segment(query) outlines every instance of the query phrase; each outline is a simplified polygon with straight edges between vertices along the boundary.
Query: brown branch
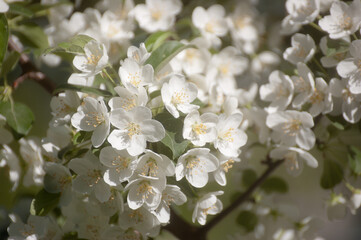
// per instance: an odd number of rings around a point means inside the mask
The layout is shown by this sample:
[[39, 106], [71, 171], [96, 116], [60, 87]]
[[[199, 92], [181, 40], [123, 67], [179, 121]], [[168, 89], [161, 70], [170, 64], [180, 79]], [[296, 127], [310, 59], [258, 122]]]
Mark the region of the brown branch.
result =
[[199, 229], [196, 234], [197, 236], [201, 236], [203, 237], [199, 239], [206, 239], [207, 232], [211, 229], [226, 217], [232, 212], [237, 209], [240, 205], [250, 198], [255, 189], [261, 185], [275, 169], [276, 169], [285, 161], [283, 160], [278, 160], [276, 161], [267, 163], [268, 167], [262, 175], [240, 196], [229, 206], [225, 209], [219, 214], [217, 215], [212, 219], [204, 226]]
[[22, 52], [22, 51], [11, 38], [9, 38], [8, 45], [9, 49], [11, 49], [21, 53], [19, 60], [19, 64], [22, 69], [23, 73], [23, 75], [16, 79], [13, 83], [13, 88], [15, 89], [24, 81], [28, 79], [34, 80], [36, 82], [42, 86], [45, 90], [51, 94], [52, 94], [55, 89], [55, 85], [53, 81], [49, 78], [34, 65], [26, 54], [20, 52]]

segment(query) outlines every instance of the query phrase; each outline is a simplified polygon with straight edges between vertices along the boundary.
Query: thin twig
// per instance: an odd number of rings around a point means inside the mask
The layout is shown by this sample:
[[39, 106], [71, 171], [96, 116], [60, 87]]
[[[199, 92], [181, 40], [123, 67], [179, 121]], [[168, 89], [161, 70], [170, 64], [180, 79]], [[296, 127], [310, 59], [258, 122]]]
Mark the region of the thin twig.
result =
[[13, 42], [11, 38], [9, 38], [8, 45], [9, 49], [11, 49], [21, 53], [19, 60], [19, 64], [22, 69], [23, 73], [23, 75], [16, 79], [13, 83], [14, 90], [15, 89], [24, 81], [28, 79], [34, 80], [35, 81], [42, 86], [45, 90], [51, 94], [52, 94], [55, 89], [55, 85], [53, 81], [49, 78], [34, 65], [26, 54], [22, 53], [21, 54], [22, 50]]

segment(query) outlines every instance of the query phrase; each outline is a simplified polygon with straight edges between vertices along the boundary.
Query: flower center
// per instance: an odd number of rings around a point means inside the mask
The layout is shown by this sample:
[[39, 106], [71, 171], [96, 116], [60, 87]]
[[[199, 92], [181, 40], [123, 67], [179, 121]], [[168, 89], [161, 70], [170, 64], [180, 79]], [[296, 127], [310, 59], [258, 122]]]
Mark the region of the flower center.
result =
[[220, 138], [223, 140], [227, 141], [228, 142], [233, 142], [234, 140], [233, 136], [234, 134], [234, 128], [229, 128], [227, 131], [222, 134]]
[[137, 106], [136, 101], [136, 100], [135, 96], [131, 96], [133, 97], [123, 98], [121, 100], [120, 107], [126, 111], [130, 111], [132, 109]]
[[115, 157], [114, 158], [111, 163], [111, 165], [115, 167], [117, 172], [119, 173], [120, 171], [128, 168], [130, 161], [130, 159], [125, 157], [119, 156], [119, 155]]
[[89, 55], [91, 56], [87, 56], [87, 63], [90, 65], [97, 65], [101, 57], [98, 55], [97, 56], [93, 54]]
[[156, 19], [156, 21], [160, 19], [162, 15], [162, 12], [159, 10], [155, 10], [151, 12], [151, 16], [155, 21]]
[[157, 162], [153, 158], [149, 158], [146, 163], [143, 167], [143, 171], [142, 171], [141, 175], [145, 176], [149, 176], [156, 177], [158, 172], [159, 167], [157, 166]]
[[87, 117], [85, 121], [88, 126], [93, 126], [95, 128], [97, 127], [105, 121], [103, 114], [96, 112], [91, 112], [84, 115]]
[[174, 105], [178, 104], [182, 104], [186, 102], [186, 101], [189, 97], [182, 89], [181, 91], [175, 92], [172, 97], [171, 101]]
[[200, 158], [198, 158], [194, 156], [189, 156], [188, 158], [187, 156], [186, 163], [186, 168], [189, 169], [193, 169], [198, 167], [200, 163]]
[[311, 103], [314, 104], [322, 102], [324, 98], [324, 94], [315, 88], [315, 89], [312, 96], [310, 98]]
[[136, 73], [129, 73], [128, 76], [128, 80], [134, 87], [138, 88], [140, 83], [141, 83], [140, 73], [138, 72], [134, 72]]
[[148, 199], [149, 195], [153, 194], [154, 196], [153, 187], [150, 185], [149, 181], [142, 181], [139, 185], [137, 191], [137, 195], [142, 195], [143, 200], [144, 199]]
[[290, 136], [294, 136], [298, 134], [300, 127], [302, 123], [300, 120], [296, 119], [293, 119], [288, 122], [284, 123], [283, 129], [285, 134], [288, 134]]
[[136, 210], [132, 211], [129, 215], [129, 217], [133, 219], [136, 223], [136, 224], [140, 223], [144, 221], [144, 217], [142, 213], [138, 210]]
[[91, 187], [93, 187], [96, 183], [97, 185], [102, 178], [102, 175], [100, 170], [96, 169], [95, 169], [88, 171], [88, 174], [87, 174], [90, 179], [89, 180], [88, 185]]
[[352, 18], [346, 14], [344, 14], [340, 20], [340, 25], [342, 29], [349, 30], [352, 28]]
[[226, 171], [226, 174], [229, 170], [230, 169], [233, 167], [233, 163], [236, 162], [232, 159], [229, 159], [228, 161], [222, 164], [222, 167], [225, 173]]
[[135, 135], [137, 134], [137, 136], [140, 132], [140, 128], [139, 124], [133, 123], [134, 122], [130, 123], [129, 123], [126, 129], [128, 130], [128, 134], [129, 138], [131, 138]]
[[193, 132], [194, 132], [198, 135], [202, 134], [206, 134], [206, 130], [207, 130], [206, 126], [202, 123], [198, 123], [200, 124], [193, 124], [192, 127]]

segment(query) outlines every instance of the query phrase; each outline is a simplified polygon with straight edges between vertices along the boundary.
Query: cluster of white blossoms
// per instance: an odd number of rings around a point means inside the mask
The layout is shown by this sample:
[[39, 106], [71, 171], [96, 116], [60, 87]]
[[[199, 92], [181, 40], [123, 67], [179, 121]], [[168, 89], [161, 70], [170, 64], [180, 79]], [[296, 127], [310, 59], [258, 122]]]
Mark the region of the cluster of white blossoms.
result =
[[[136, 5], [132, 0], [102, 0], [81, 12], [75, 11], [76, 7], [53, 0], [42, 0], [40, 4], [56, 4], [48, 10], [48, 24], [45, 29], [51, 47], [65, 51], [65, 57], [54, 50], [41, 58], [49, 66], [57, 66], [71, 55], [72, 72], [67, 81], [67, 89], [53, 96], [50, 103], [52, 117], [45, 138], [14, 136], [6, 124], [8, 119], [0, 113], [0, 166], [8, 172], [13, 192], [20, 186], [42, 188], [32, 203], [32, 214], [25, 224], [16, 214], [9, 215], [12, 222], [8, 228], [9, 239], [144, 239], [157, 237], [164, 226], [171, 223], [171, 215], [179, 211], [181, 205], [191, 212], [193, 223], [207, 226], [207, 216], [219, 214], [223, 209], [222, 196], [227, 190], [227, 181], [233, 183], [246, 166], [238, 163], [245, 159], [251, 166], [255, 155], [253, 146], [261, 146], [266, 153], [266, 165], [282, 162], [288, 173], [295, 177], [302, 175], [304, 163], [311, 168], [326, 167], [329, 155], [319, 152], [338, 144], [343, 147], [341, 151], [355, 151], [349, 157], [357, 154], [357, 150], [347, 147], [347, 141], [341, 142], [349, 135], [336, 132], [349, 126], [352, 131], [361, 118], [361, 39], [361, 1], [313, 0], [287, 0], [285, 5], [288, 15], [272, 30], [266, 33], [267, 24], [257, 10], [257, 1], [232, 1], [233, 10], [229, 13], [224, 6], [218, 4], [203, 6], [183, 5], [182, 0], [146, 0]], [[295, 227], [283, 222], [265, 233], [266, 217], [280, 217], [270, 202], [259, 202], [268, 197], [265, 190], [242, 208], [246, 216], [261, 219], [245, 235], [251, 239], [317, 239], [317, 229], [310, 229], [312, 217], [292, 219]], [[328, 207], [330, 216], [342, 206], [342, 211], [347, 207], [354, 214], [361, 204], [361, 186], [347, 176], [342, 184], [346, 194], [332, 192]], [[6, 4], [14, 1], [0, 0], [0, 12], [11, 11]], [[284, 37], [291, 34], [288, 47], [280, 45]], [[298, 33], [308, 27], [314, 31]], [[340, 166], [328, 166], [329, 172]], [[21, 138], [17, 147], [14, 140]], [[352, 172], [357, 164], [347, 170]], [[228, 174], [233, 166], [234, 174]]]

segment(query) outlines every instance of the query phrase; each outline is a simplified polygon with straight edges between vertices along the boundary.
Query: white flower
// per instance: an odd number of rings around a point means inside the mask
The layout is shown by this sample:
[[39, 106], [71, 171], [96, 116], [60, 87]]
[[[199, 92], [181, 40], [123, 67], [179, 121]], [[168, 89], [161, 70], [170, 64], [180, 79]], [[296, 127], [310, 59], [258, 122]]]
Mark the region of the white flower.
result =
[[306, 112], [301, 112], [292, 110], [283, 111], [274, 113], [268, 115], [266, 122], [267, 126], [273, 130], [272, 139], [277, 142], [279, 141], [284, 144], [288, 146], [293, 146], [296, 144], [302, 148], [308, 150], [314, 146], [315, 142], [315, 136], [310, 128], [314, 126], [313, 118], [310, 114]]
[[243, 118], [243, 116], [241, 113], [237, 113], [230, 116], [223, 114], [219, 116], [219, 120], [216, 127], [217, 131], [217, 138], [214, 143], [214, 147], [220, 151], [223, 155], [230, 157], [237, 157], [239, 154], [239, 148], [247, 143], [247, 136], [244, 131], [240, 129]]
[[219, 185], [224, 186], [227, 184], [226, 175], [230, 169], [232, 168], [234, 163], [236, 162], [240, 162], [240, 160], [239, 158], [231, 157], [224, 156], [223, 154], [218, 154], [217, 156], [219, 160], [220, 164], [218, 168], [214, 173], [214, 177], [216, 181]]
[[359, 207], [360, 209], [361, 203], [361, 190], [359, 189], [352, 189], [352, 194], [350, 198], [350, 209], [352, 213], [352, 214], [356, 214], [356, 211]]
[[144, 89], [144, 86], [151, 84], [154, 80], [154, 72], [153, 67], [149, 64], [148, 64], [144, 66], [140, 66], [135, 60], [128, 58], [124, 60], [124, 61], [119, 69], [119, 75], [121, 79], [123, 85], [130, 91], [137, 94]]
[[186, 116], [184, 120], [183, 133], [183, 138], [191, 141], [194, 145], [199, 146], [203, 146], [207, 143], [212, 142], [217, 138], [216, 125], [218, 121], [218, 116], [212, 113], [205, 113], [200, 116], [199, 112], [196, 109]]
[[24, 239], [29, 240], [35, 240], [42, 239], [46, 233], [47, 229], [48, 222], [48, 218], [38, 216], [30, 215], [28, 219], [27, 220], [27, 224], [25, 224], [19, 219], [21, 218], [11, 216], [12, 221], [13, 221], [8, 228], [9, 238], [7, 239], [12, 240]]
[[315, 20], [319, 13], [319, 0], [287, 0], [286, 5], [287, 12], [288, 12], [290, 16], [290, 20], [289, 21], [293, 24], [307, 24], [312, 22]]
[[273, 235], [273, 239], [276, 240], [294, 240], [296, 236], [295, 230], [291, 229], [287, 229], [279, 228]]
[[[118, 223], [121, 228], [125, 230], [129, 229], [133, 229], [137, 231], [138, 232], [137, 237], [141, 239], [142, 239], [142, 237], [139, 233], [140, 232], [144, 236], [149, 235], [147, 236], [153, 235], [157, 233], [159, 233], [159, 222], [154, 214], [144, 207], [141, 207], [135, 210], [131, 209], [129, 206], [125, 205], [123, 213], [119, 214], [119, 219]], [[132, 237], [133, 234], [128, 235]]]
[[225, 93], [230, 93], [234, 92], [237, 87], [235, 79], [235, 76], [242, 74], [246, 70], [248, 66], [248, 59], [244, 57], [240, 54], [242, 53], [233, 46], [229, 46], [221, 50], [218, 54], [213, 55], [208, 66], [207, 75], [208, 81], [213, 81], [218, 83], [221, 87]]
[[173, 176], [175, 173], [175, 167], [173, 162], [166, 156], [162, 154], [158, 154], [150, 150], [145, 150], [145, 154], [140, 157], [138, 163], [137, 167], [135, 170], [135, 174], [139, 175], [152, 177], [155, 178], [164, 178], [167, 176]]
[[158, 207], [154, 210], [154, 214], [158, 219], [160, 223], [168, 223], [170, 219], [170, 207], [169, 207], [171, 203], [175, 203], [176, 205], [180, 205], [184, 204], [187, 200], [187, 198], [185, 194], [181, 192], [181, 190], [178, 186], [174, 185], [166, 185], [166, 187], [162, 193], [162, 198], [160, 203]]
[[126, 113], [123, 109], [116, 109], [111, 112], [110, 117], [110, 121], [115, 128], [119, 128], [112, 131], [108, 138], [108, 142], [115, 148], [119, 150], [126, 149], [130, 155], [135, 156], [140, 154], [145, 151], [147, 141], [151, 142], [155, 142], [159, 141], [164, 138], [165, 134], [164, 128], [160, 122], [151, 119], [152, 115], [151, 111], [145, 107], [136, 107]]
[[112, 110], [119, 108], [123, 109], [123, 110], [127, 111], [131, 110], [137, 106], [144, 106], [147, 104], [148, 100], [148, 95], [144, 88], [140, 89], [139, 90], [137, 94], [134, 93], [123, 87], [119, 86], [118, 86], [114, 88], [115, 92], [120, 96], [118, 97], [113, 97], [113, 98], [109, 100], [108, 104]]
[[[322, 52], [325, 56], [321, 57], [320, 61], [324, 67], [329, 68], [336, 67], [339, 63], [341, 61], [348, 57], [349, 57], [350, 54], [345, 50], [346, 51], [337, 52], [333, 54], [328, 54], [329, 48], [328, 46], [329, 40], [327, 36], [324, 37], [320, 39], [320, 48]], [[349, 44], [348, 42], [340, 39], [340, 40], [337, 41], [343, 41], [346, 43], [344, 44]]]
[[342, 98], [343, 101], [342, 106], [342, 113], [345, 120], [351, 123], [355, 123], [359, 121], [361, 118], [361, 94], [355, 94], [351, 93], [350, 87], [347, 84], [347, 80], [345, 79], [341, 81], [335, 78], [333, 78], [330, 82], [330, 91], [334, 97], [341, 98]]
[[217, 4], [210, 6], [206, 11], [203, 7], [199, 6], [194, 9], [192, 15], [192, 21], [194, 25], [199, 29], [203, 37], [209, 41], [211, 45], [217, 48], [221, 45], [221, 40], [218, 38], [226, 35], [228, 30], [227, 26], [227, 22], [225, 18], [225, 9], [220, 5]]
[[24, 186], [28, 186], [35, 185], [39, 186], [43, 184], [43, 178], [45, 173], [43, 169], [44, 160], [42, 156], [40, 140], [34, 137], [33, 138], [25, 139], [23, 138], [19, 140], [20, 146], [20, 154], [27, 164], [27, 170], [25, 175], [23, 181]]
[[79, 130], [90, 132], [93, 131], [92, 138], [91, 136], [91, 141], [94, 147], [98, 147], [102, 145], [109, 134], [110, 128], [109, 116], [107, 108], [103, 100], [101, 99], [95, 99], [91, 97], [86, 97], [83, 101], [84, 104], [81, 104], [78, 109], [78, 112], [73, 115], [71, 119], [72, 125]]
[[333, 108], [333, 105], [331, 93], [327, 84], [322, 78], [316, 78], [315, 86], [313, 94], [310, 96], [309, 101], [312, 105], [309, 110], [310, 114], [314, 117], [320, 114], [325, 114], [331, 112]]
[[205, 148], [196, 148], [187, 151], [186, 153], [180, 156], [177, 162], [175, 172], [176, 176], [176, 180], [179, 181], [185, 176], [189, 183], [193, 186], [197, 188], [202, 188], [207, 184], [208, 180], [208, 173], [216, 170], [219, 165], [218, 159], [212, 154], [211, 154], [209, 149]]
[[361, 5], [360, 0], [355, 0], [349, 5], [342, 1], [335, 1], [332, 5], [330, 11], [330, 15], [326, 16], [320, 20], [319, 19], [319, 24], [322, 29], [329, 33], [329, 37], [333, 39], [337, 39], [345, 37], [350, 35], [354, 33], [359, 29], [361, 22]]
[[51, 125], [49, 125], [49, 129], [47, 131], [47, 136], [41, 140], [43, 153], [44, 154], [46, 159], [52, 162], [59, 162], [62, 160], [58, 158], [58, 154], [60, 150], [66, 147], [70, 142], [72, 138], [72, 131], [71, 127], [67, 125], [57, 126], [55, 127]]
[[136, 157], [129, 155], [126, 150], [117, 150], [110, 146], [103, 148], [100, 153], [99, 158], [101, 163], [107, 167], [107, 169], [104, 174], [104, 181], [111, 186], [119, 186], [123, 182], [128, 180], [132, 176], [135, 169], [138, 163]]
[[61, 193], [60, 202], [61, 205], [66, 205], [71, 201], [72, 197], [72, 176], [68, 168], [60, 164], [50, 162], [46, 164], [45, 169], [46, 175], [45, 173], [44, 180], [44, 188], [47, 192], [52, 193]]
[[181, 11], [182, 7], [182, 2], [179, 0], [146, 0], [145, 3], [147, 4], [139, 4], [132, 10], [132, 14], [139, 23], [140, 27], [148, 32], [155, 32], [160, 30], [163, 31], [170, 29], [174, 24], [175, 20], [175, 16]]
[[187, 82], [183, 76], [179, 75], [175, 75], [170, 78], [169, 83], [164, 83], [161, 92], [162, 99], [166, 108], [175, 118], [179, 118], [179, 111], [184, 113], [188, 113], [199, 108], [199, 106], [190, 103], [196, 99], [198, 90], [195, 84]]
[[275, 53], [271, 51], [264, 51], [260, 53], [254, 58], [253, 58], [251, 66], [253, 71], [256, 73], [265, 73], [267, 74], [280, 63], [280, 57]]
[[294, 87], [293, 83], [290, 77], [277, 70], [271, 73], [269, 77], [269, 83], [261, 86], [259, 92], [260, 90], [260, 98], [264, 101], [270, 101], [271, 103], [267, 109], [271, 113], [273, 112], [285, 110], [291, 102], [293, 97]]
[[144, 43], [141, 43], [139, 47], [140, 48], [138, 48], [134, 46], [130, 46], [127, 51], [127, 57], [135, 61], [140, 65], [143, 65], [145, 61], [149, 58], [150, 54], [147, 50]]
[[53, 116], [52, 125], [57, 126], [65, 124], [69, 122], [71, 118], [71, 117], [77, 110], [80, 104], [80, 100], [79, 97], [75, 91], [66, 91], [63, 93], [61, 93], [57, 96], [52, 97], [50, 104]]
[[298, 93], [294, 99], [292, 105], [296, 108], [300, 108], [303, 104], [307, 102], [310, 97], [312, 96], [315, 86], [314, 78], [313, 74], [306, 64], [302, 63], [298, 63], [297, 65], [298, 75], [300, 76], [292, 76], [291, 78], [293, 82], [295, 91], [295, 93]]
[[344, 78], [348, 78], [349, 80], [348, 85], [349, 83], [351, 93], [356, 94], [360, 94], [361, 92], [361, 70], [360, 66], [361, 60], [361, 40], [356, 40], [351, 43], [349, 51], [352, 57], [344, 60], [340, 62], [337, 66], [337, 71], [340, 76]]
[[130, 181], [125, 188], [125, 190], [129, 190], [127, 197], [127, 203], [131, 209], [135, 210], [139, 208], [144, 205], [147, 209], [152, 210], [156, 209], [160, 203], [162, 196], [162, 192], [165, 188], [166, 184], [166, 178], [157, 178], [140, 175], [137, 179]]
[[303, 161], [305, 161], [307, 165], [313, 168], [317, 168], [318, 167], [318, 163], [316, 159], [309, 153], [299, 148], [282, 146], [280, 146], [270, 151], [270, 157], [274, 159], [284, 159], [285, 161], [285, 166], [289, 174], [296, 177], [296, 176], [300, 175], [303, 169]]
[[76, 173], [77, 175], [73, 182], [73, 186], [74, 190], [84, 194], [89, 194], [93, 192], [95, 193], [95, 197], [101, 202], [106, 202], [110, 198], [111, 194], [110, 188], [108, 184], [106, 184], [103, 178], [103, 175], [106, 169], [99, 161], [99, 159], [92, 154], [88, 153], [82, 158], [76, 158], [71, 160], [68, 165], [70, 169]]
[[282, 21], [281, 26], [282, 27], [280, 33], [284, 35], [289, 35], [294, 33], [298, 31], [299, 31], [302, 26], [302, 24], [297, 22], [292, 21], [292, 17], [291, 15], [287, 15]]
[[95, 75], [102, 71], [104, 67], [108, 64], [108, 57], [107, 52], [104, 45], [105, 44], [101, 45], [97, 42], [93, 40], [87, 43], [84, 47], [84, 49], [85, 55], [78, 55], [74, 57], [73, 64], [78, 70], [82, 71], [84, 75], [90, 76], [94, 76]]
[[314, 41], [310, 35], [306, 35], [298, 33], [296, 33], [296, 34], [292, 36], [291, 43], [292, 47], [287, 48], [283, 54], [284, 59], [294, 64], [297, 64], [298, 62], [302, 62], [306, 63], [312, 58], [316, 51], [316, 46]]
[[131, 39], [134, 37], [134, 33], [132, 31], [133, 26], [128, 22], [124, 20], [119, 19], [116, 15], [108, 10], [103, 15], [99, 20], [99, 24], [102, 37], [106, 39], [106, 41], [115, 42], [119, 42], [117, 43]]
[[6, 118], [2, 115], [0, 113], [0, 145], [4, 144], [8, 144], [9, 143], [13, 140], [13, 136], [12, 136], [11, 132], [4, 128], [4, 126], [6, 123]]
[[320, 2], [320, 12], [324, 12], [322, 13], [329, 11], [331, 6], [334, 3], [332, 2], [338, 1], [340, 0], [319, 0]]
[[19, 184], [21, 173], [21, 168], [20, 163], [18, 158], [15, 154], [10, 147], [5, 144], [1, 146], [4, 148], [0, 150], [0, 167], [3, 167], [8, 166], [9, 170], [9, 178], [12, 183], [13, 183], [12, 190], [13, 191], [15, 191]]
[[200, 225], [205, 225], [207, 215], [213, 215], [217, 214], [222, 211], [223, 207], [223, 205], [221, 201], [216, 197], [225, 193], [222, 191], [218, 191], [216, 192], [212, 192], [208, 193], [198, 200], [196, 204], [195, 208], [193, 211], [192, 217], [192, 221], [195, 222], [196, 219]]

